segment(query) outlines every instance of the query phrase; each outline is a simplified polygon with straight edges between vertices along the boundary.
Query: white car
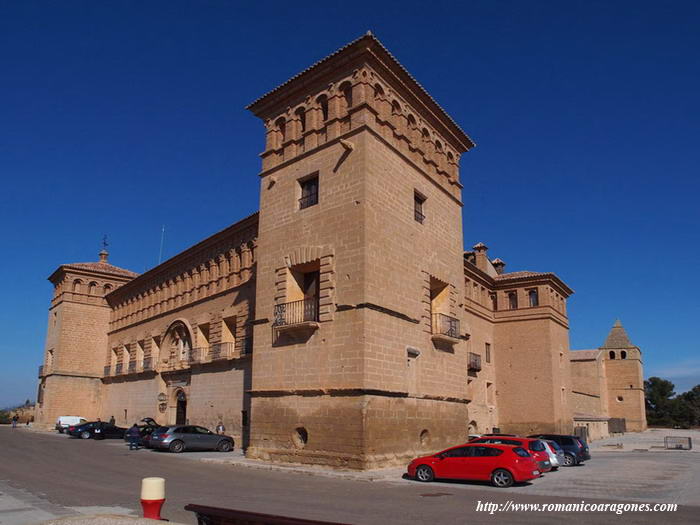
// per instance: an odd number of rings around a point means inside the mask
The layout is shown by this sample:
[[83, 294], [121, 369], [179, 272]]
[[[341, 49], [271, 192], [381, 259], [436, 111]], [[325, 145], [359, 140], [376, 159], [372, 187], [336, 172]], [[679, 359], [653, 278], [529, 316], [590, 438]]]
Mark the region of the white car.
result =
[[88, 422], [86, 419], [78, 416], [60, 416], [56, 422], [55, 428], [59, 433], [63, 433], [69, 426], [77, 426]]
[[545, 448], [552, 466], [552, 470], [557, 470], [561, 464], [558, 457], [557, 452], [552, 446], [550, 441], [544, 440], [540, 440], [545, 444]]

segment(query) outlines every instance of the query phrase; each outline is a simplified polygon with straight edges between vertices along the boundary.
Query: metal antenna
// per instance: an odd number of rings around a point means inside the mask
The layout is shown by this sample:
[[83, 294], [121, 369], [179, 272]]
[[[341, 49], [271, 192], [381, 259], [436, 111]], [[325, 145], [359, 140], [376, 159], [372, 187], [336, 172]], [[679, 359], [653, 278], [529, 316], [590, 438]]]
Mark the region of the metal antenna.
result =
[[165, 228], [164, 224], [162, 227], [161, 238], [159, 256], [158, 260], [158, 264], [160, 264], [162, 259], [163, 248], [164, 244]]

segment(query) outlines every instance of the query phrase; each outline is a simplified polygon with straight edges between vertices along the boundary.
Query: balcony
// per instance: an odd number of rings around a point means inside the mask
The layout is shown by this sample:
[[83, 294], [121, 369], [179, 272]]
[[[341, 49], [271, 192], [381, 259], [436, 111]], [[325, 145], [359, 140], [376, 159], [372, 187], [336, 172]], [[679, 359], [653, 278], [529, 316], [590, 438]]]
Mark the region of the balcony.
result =
[[143, 359], [143, 371], [149, 371], [153, 370], [152, 359], [153, 358], [149, 357]]
[[119, 363], [115, 365], [115, 371], [114, 375], [121, 375], [123, 371], [123, 364], [121, 363]]
[[212, 344], [209, 348], [209, 359], [213, 361], [216, 360], [225, 360], [234, 357], [235, 347], [235, 343], [231, 342], [224, 343], [218, 343]]
[[108, 366], [104, 366], [103, 371], [103, 375], [104, 377], [108, 377], [111, 375], [111, 371], [112, 369], [111, 365], [106, 365]]
[[273, 327], [278, 330], [315, 330], [318, 326], [318, 300], [315, 296], [311, 298], [275, 305]]
[[302, 196], [299, 200], [299, 209], [304, 209], [317, 204], [318, 202], [318, 193], [312, 193]]
[[468, 372], [478, 372], [482, 370], [481, 360], [481, 356], [482, 355], [470, 352], [468, 355]]
[[136, 373], [137, 371], [137, 362], [135, 361], [130, 361], [128, 365], [128, 372], [129, 374]]
[[460, 336], [459, 321], [458, 319], [441, 313], [432, 313], [432, 337], [433, 341], [446, 343], [450, 344], [454, 344], [459, 341]]
[[414, 211], [414, 216], [415, 220], [421, 224], [423, 224], [425, 220], [425, 216], [420, 210], [416, 209]]
[[44, 375], [44, 366], [42, 365], [38, 367], [38, 378], [42, 378]]

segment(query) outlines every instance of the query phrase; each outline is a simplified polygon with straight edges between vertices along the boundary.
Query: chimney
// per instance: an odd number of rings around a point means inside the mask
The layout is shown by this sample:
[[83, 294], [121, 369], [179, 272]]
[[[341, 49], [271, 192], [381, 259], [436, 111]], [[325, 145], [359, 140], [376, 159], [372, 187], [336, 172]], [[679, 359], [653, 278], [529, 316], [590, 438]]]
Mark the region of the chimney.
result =
[[499, 258], [497, 258], [492, 261], [492, 264], [499, 275], [503, 273], [506, 263], [502, 260]]
[[489, 261], [487, 255], [488, 248], [484, 243], [479, 242], [472, 247], [475, 253], [476, 264], [477, 268], [487, 273], [488, 265]]

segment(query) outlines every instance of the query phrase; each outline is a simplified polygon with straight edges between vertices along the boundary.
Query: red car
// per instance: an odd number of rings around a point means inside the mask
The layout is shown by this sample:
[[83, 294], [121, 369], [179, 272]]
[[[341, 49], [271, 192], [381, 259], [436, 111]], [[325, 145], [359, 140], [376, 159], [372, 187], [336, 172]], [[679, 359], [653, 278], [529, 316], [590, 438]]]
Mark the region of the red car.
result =
[[552, 470], [552, 466], [544, 443], [539, 439], [504, 436], [491, 436], [489, 437], [482, 437], [469, 442], [472, 443], [495, 444], [508, 445], [525, 448], [534, 458], [538, 464], [538, 468], [543, 474]]
[[408, 474], [411, 478], [426, 482], [441, 478], [445, 479], [490, 480], [495, 487], [509, 487], [515, 482], [523, 482], [539, 477], [541, 473], [534, 458], [524, 448], [505, 445], [481, 444], [468, 443], [444, 450], [436, 454], [415, 459], [408, 465]]

